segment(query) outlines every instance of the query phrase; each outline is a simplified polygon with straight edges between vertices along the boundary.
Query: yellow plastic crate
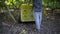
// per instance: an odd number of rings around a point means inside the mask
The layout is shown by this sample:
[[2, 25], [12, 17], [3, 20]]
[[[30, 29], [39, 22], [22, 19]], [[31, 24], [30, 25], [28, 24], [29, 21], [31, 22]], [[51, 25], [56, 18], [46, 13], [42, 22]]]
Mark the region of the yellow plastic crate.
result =
[[21, 21], [33, 21], [34, 19], [32, 8], [32, 4], [22, 4], [20, 8], [21, 8]]

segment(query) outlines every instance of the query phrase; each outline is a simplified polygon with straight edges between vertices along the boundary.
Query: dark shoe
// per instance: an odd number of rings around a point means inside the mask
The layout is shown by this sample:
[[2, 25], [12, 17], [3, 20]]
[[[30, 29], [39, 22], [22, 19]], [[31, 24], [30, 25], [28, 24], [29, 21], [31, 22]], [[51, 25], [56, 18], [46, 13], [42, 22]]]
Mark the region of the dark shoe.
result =
[[40, 33], [40, 29], [36, 29], [36, 31]]

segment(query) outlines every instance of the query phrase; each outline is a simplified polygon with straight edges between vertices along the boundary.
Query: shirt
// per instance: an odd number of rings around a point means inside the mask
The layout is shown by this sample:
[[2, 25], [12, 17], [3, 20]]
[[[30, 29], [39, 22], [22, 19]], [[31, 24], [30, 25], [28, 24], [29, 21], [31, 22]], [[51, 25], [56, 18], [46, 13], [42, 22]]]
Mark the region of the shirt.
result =
[[35, 12], [40, 12], [42, 9], [42, 0], [33, 0], [33, 8]]

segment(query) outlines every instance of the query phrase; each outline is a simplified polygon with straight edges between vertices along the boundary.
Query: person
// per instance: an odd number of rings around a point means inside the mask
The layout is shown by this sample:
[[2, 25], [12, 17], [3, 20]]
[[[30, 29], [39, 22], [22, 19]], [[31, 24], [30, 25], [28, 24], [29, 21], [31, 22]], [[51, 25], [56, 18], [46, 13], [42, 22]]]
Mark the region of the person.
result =
[[36, 29], [40, 32], [40, 28], [42, 20], [42, 0], [33, 0], [33, 8], [35, 21], [36, 25]]

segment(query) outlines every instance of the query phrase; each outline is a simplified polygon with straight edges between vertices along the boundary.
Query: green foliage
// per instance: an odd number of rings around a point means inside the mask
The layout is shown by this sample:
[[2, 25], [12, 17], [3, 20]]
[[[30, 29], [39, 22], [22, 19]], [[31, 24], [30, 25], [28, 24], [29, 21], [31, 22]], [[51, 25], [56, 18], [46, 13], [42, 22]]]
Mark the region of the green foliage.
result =
[[[7, 5], [12, 8], [14, 8], [14, 6], [17, 8], [19, 8], [21, 4], [26, 3], [34, 3], [32, 1], [34, 0], [0, 0], [0, 8], [2, 8], [6, 6]], [[60, 0], [42, 0], [42, 3], [44, 7], [54, 7], [52, 6], [56, 7], [60, 7]]]
[[42, 0], [42, 2], [43, 6], [48, 7], [52, 7], [59, 8], [60, 6], [60, 2], [57, 0]]
[[6, 0], [5, 3], [5, 4], [11, 8], [15, 8], [16, 6], [16, 9], [19, 4], [20, 3], [16, 0]]
[[4, 4], [5, 0], [0, 0], [0, 10], [4, 8], [5, 6], [5, 2]]
[[0, 7], [3, 7], [1, 6], [6, 7], [4, 5], [11, 7], [11, 5], [13, 9], [13, 6], [17, 7], [18, 9], [19, 5], [20, 5], [24, 3], [32, 3], [32, 0], [0, 0]]

